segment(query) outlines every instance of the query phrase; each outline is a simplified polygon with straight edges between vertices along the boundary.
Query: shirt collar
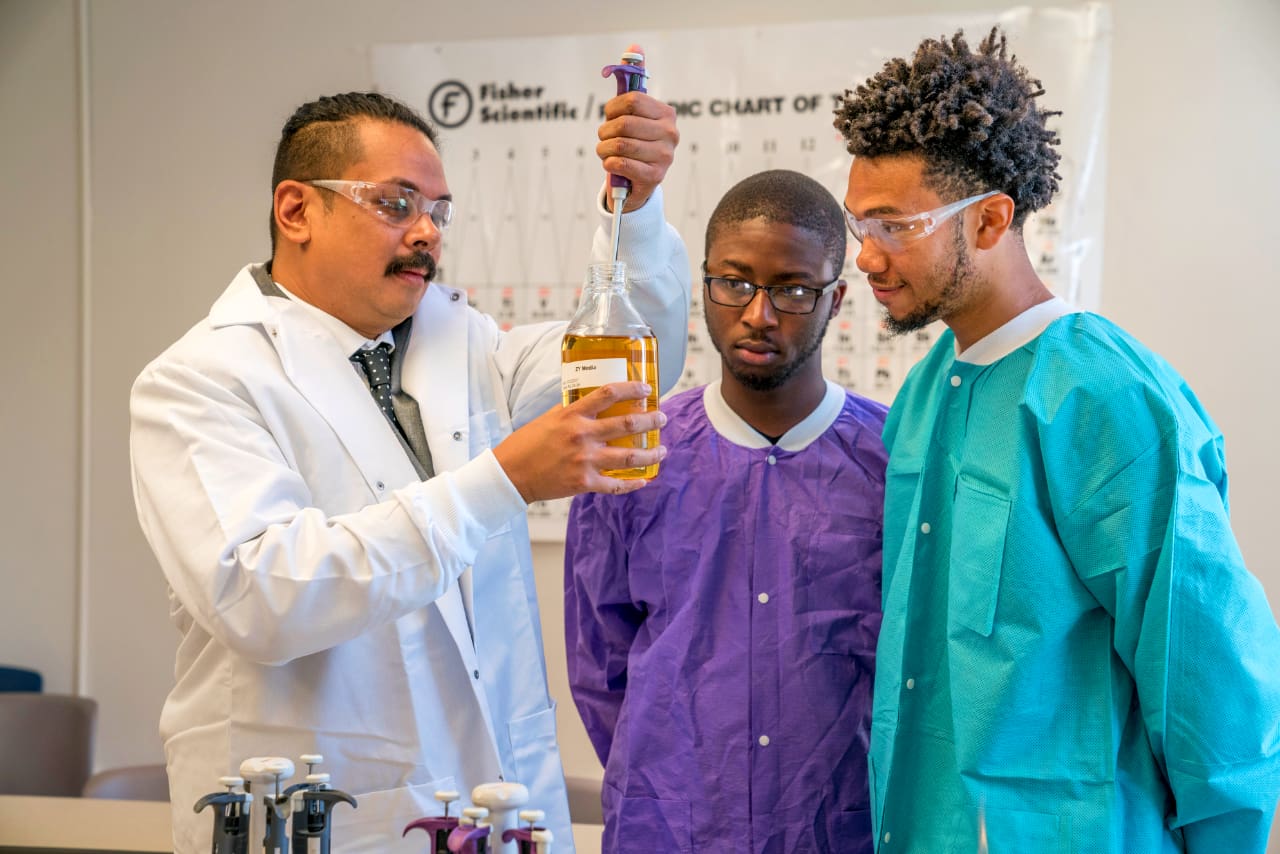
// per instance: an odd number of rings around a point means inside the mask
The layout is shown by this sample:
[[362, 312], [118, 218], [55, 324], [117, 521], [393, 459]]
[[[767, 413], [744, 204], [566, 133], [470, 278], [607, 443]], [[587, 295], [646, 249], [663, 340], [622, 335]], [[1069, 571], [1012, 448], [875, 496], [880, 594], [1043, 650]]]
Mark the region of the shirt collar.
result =
[[1027, 309], [961, 352], [957, 349], [956, 361], [977, 365], [990, 365], [1003, 358], [1036, 338], [1054, 321], [1061, 317], [1079, 311], [1063, 299], [1056, 297]]
[[[774, 447], [769, 441], [734, 412], [724, 400], [720, 380], [705, 385], [703, 396], [703, 404], [712, 427], [726, 440], [745, 448], [760, 449]], [[830, 380], [826, 380], [826, 391], [822, 400], [809, 415], [785, 433], [778, 441], [777, 447], [790, 452], [801, 451], [818, 438], [835, 422], [844, 405], [845, 393], [843, 388]]]
[[283, 285], [277, 281], [273, 282], [279, 290], [309, 313], [311, 317], [330, 332], [337, 341], [342, 351], [350, 356], [360, 349], [371, 349], [384, 342], [394, 350], [395, 344], [391, 330], [385, 331], [375, 339], [368, 339], [339, 319], [289, 292]]

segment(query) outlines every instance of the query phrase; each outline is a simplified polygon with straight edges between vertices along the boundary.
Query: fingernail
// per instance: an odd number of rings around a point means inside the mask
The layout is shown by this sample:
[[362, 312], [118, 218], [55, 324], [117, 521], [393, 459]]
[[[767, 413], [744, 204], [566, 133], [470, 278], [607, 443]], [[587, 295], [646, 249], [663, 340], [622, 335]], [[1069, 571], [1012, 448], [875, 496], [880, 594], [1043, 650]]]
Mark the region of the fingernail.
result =
[[643, 394], [648, 395], [652, 393], [652, 387], [647, 383], [642, 383], [642, 388]]
[[659, 421], [659, 427], [667, 425], [668, 419], [664, 412], [658, 411]]
[[668, 452], [666, 446], [659, 446], [657, 449], [659, 453], [659, 459], [664, 459], [667, 455]]

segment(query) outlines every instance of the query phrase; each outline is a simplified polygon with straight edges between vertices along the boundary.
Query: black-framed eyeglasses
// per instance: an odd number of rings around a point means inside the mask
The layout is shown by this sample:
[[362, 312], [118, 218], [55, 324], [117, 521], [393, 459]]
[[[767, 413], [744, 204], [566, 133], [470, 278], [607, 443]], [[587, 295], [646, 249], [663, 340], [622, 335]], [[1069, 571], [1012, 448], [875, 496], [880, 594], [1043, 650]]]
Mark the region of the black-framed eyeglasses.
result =
[[817, 287], [796, 284], [765, 286], [756, 284], [740, 279], [707, 275], [705, 261], [702, 266], [703, 279], [709, 300], [719, 305], [742, 308], [750, 304], [758, 291], [764, 291], [774, 309], [782, 313], [795, 314], [808, 314], [814, 312], [819, 298], [833, 291], [841, 281], [840, 277]]

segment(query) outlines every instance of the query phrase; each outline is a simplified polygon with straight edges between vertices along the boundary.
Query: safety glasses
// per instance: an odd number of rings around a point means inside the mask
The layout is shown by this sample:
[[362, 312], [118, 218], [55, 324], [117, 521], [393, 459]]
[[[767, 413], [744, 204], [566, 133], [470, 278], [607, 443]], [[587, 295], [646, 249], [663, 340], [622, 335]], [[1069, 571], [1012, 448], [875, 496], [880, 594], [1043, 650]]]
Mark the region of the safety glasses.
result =
[[428, 215], [436, 228], [441, 231], [447, 229], [453, 219], [454, 203], [447, 199], [430, 199], [418, 191], [393, 183], [377, 183], [361, 181], [332, 179], [307, 181], [310, 185], [337, 193], [344, 196], [389, 223], [398, 226], [405, 226], [417, 221], [423, 214]]
[[843, 208], [849, 229], [860, 244], [869, 238], [886, 251], [900, 251], [911, 243], [922, 239], [933, 233], [946, 221], [974, 203], [998, 194], [999, 190], [972, 196], [925, 212], [902, 217], [857, 219], [847, 208]]

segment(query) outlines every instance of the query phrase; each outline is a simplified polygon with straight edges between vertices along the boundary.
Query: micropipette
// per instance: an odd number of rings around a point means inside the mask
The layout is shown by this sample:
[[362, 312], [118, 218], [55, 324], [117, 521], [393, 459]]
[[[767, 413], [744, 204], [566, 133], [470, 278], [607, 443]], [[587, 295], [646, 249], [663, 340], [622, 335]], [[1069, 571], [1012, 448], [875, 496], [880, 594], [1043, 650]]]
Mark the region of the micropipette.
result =
[[211, 804], [215, 806], [211, 854], [247, 854], [250, 834], [250, 814], [253, 795], [242, 790], [237, 792], [235, 787], [244, 787], [244, 778], [236, 776], [223, 776], [219, 782], [227, 788], [227, 792], [217, 792], [205, 795], [194, 805], [194, 811], [198, 813]]
[[[624, 52], [621, 58], [621, 64], [605, 66], [602, 70], [602, 77], [615, 76], [617, 83], [617, 95], [632, 91], [646, 92], [645, 81], [647, 73], [644, 67], [644, 55], [636, 52]], [[631, 188], [630, 180], [620, 175], [610, 175], [610, 194], [613, 201], [611, 242], [612, 262], [617, 263], [619, 247], [621, 218], [625, 200]]]

